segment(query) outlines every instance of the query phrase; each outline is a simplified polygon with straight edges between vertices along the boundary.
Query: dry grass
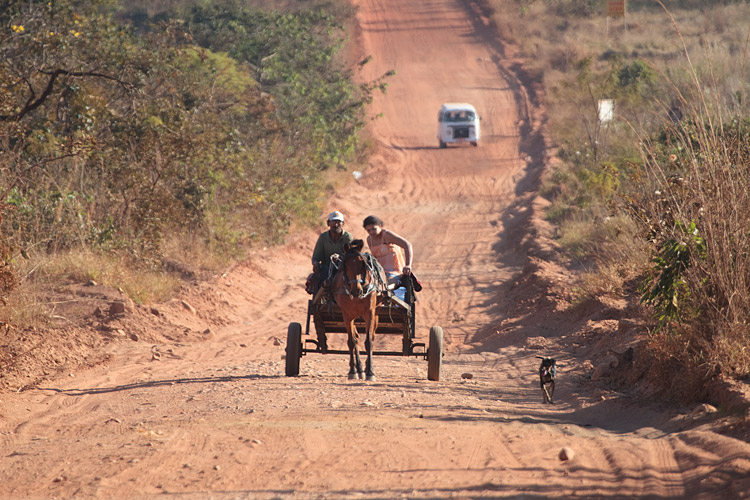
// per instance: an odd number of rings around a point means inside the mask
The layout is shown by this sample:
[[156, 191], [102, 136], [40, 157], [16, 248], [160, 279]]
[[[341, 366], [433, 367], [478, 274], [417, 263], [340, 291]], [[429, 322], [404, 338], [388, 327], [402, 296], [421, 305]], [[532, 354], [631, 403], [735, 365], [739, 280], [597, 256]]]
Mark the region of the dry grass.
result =
[[218, 248], [214, 248], [201, 237], [194, 234], [176, 234], [163, 240], [160, 251], [168, 271], [180, 273], [184, 278], [190, 279], [219, 273], [226, 269], [233, 259], [242, 255], [230, 255]]
[[558, 242], [571, 256], [575, 257], [585, 270], [581, 273], [576, 284], [576, 295], [579, 301], [602, 295], [621, 296], [624, 292], [625, 283], [637, 277], [649, 263], [648, 247], [642, 239], [639, 229], [630, 218], [623, 214], [612, 217], [606, 216], [602, 218], [575, 217], [566, 219], [559, 226], [560, 235]]
[[[558, 224], [559, 241], [585, 270], [577, 287], [581, 299], [602, 293], [623, 294], [622, 283], [647, 272], [653, 253], [670, 258], [683, 258], [690, 249], [689, 265], [682, 272], [676, 261], [671, 263], [678, 272], [673, 290], [658, 289], [666, 300], [653, 305], [679, 304], [677, 317], [667, 316], [665, 335], [652, 339], [655, 356], [695, 366], [696, 377], [721, 372], [739, 376], [750, 374], [750, 243], [750, 176], [746, 168], [750, 163], [750, 133], [739, 131], [742, 117], [750, 116], [750, 5], [746, 2], [668, 2], [669, 11], [658, 1], [630, 1], [627, 19], [608, 20], [602, 13], [571, 14], [588, 3], [563, 0], [553, 3], [536, 0], [487, 0], [496, 9], [493, 19], [504, 38], [513, 41], [534, 71], [543, 75], [550, 132], [557, 144], [561, 165], [546, 179], [542, 192], [551, 198], [549, 218]], [[597, 127], [596, 101], [603, 98], [616, 98], [616, 120], [605, 127]], [[635, 63], [646, 70], [647, 84], [622, 89], [621, 70]], [[663, 250], [675, 242], [686, 251], [669, 254]], [[634, 215], [649, 228], [645, 231], [628, 218]], [[696, 223], [697, 236], [685, 232], [690, 223]], [[658, 134], [667, 129], [669, 140]], [[604, 174], [613, 171], [616, 182]]]
[[623, 292], [624, 277], [616, 264], [609, 262], [603, 262], [591, 270], [582, 272], [578, 277], [574, 289], [573, 297], [574, 295], [573, 305], [583, 303], [592, 298], [603, 296], [620, 296]]
[[23, 281], [6, 295], [4, 301], [0, 302], [0, 325], [5, 324], [9, 324], [19, 328], [40, 327], [48, 324], [50, 317], [50, 312], [49, 305], [40, 293], [39, 287], [31, 283]]
[[[750, 19], [750, 4], [739, 2], [727, 5], [712, 5], [708, 2], [700, 9], [680, 9], [678, 3], [672, 12], [676, 24], [680, 29], [679, 35], [673, 28], [669, 17], [657, 2], [647, 2], [636, 10], [631, 9], [626, 19], [607, 19], [603, 14], [590, 17], [560, 15], [564, 8], [552, 9], [548, 1], [488, 0], [495, 12], [493, 19], [501, 34], [517, 46], [528, 63], [545, 74], [545, 87], [548, 92], [558, 88], [567, 75], [568, 81], [575, 76], [577, 63], [587, 58], [591, 59], [594, 71], [606, 69], [610, 57], [618, 55], [628, 59], [641, 58], [658, 68], [666, 70], [673, 65], [681, 65], [686, 51], [696, 57], [695, 63], [700, 67], [702, 61], [711, 62], [719, 80], [728, 83], [747, 82], [746, 76], [736, 72], [737, 63], [745, 57], [748, 26], [745, 20]], [[566, 123], [570, 113], [564, 113], [561, 122]], [[561, 1], [559, 5], [576, 3]], [[555, 120], [555, 113], [550, 113], [551, 120]], [[547, 103], [561, 105], [553, 100]]]
[[93, 280], [100, 284], [121, 290], [137, 303], [159, 302], [172, 296], [178, 285], [178, 281], [167, 273], [144, 270], [131, 265], [119, 255], [108, 255], [92, 252], [82, 249], [51, 257], [39, 256], [32, 258], [33, 271], [28, 276], [35, 282], [42, 283], [56, 283], [69, 281], [84, 282]]
[[21, 328], [28, 327], [40, 327], [46, 325], [54, 311], [54, 305], [49, 303], [47, 293], [48, 288], [63, 286], [67, 283], [83, 283], [93, 280], [100, 284], [121, 290], [137, 303], [151, 303], [163, 301], [173, 296], [180, 285], [180, 280], [171, 273], [145, 270], [130, 266], [120, 256], [99, 254], [84, 250], [79, 250], [57, 255], [33, 254], [26, 260], [20, 260], [14, 274], [19, 275], [18, 285], [6, 296], [4, 304], [0, 303], [0, 320]]
[[564, 248], [573, 256], [579, 259], [585, 258], [590, 252], [590, 247], [593, 243], [593, 236], [596, 231], [596, 220], [581, 216], [567, 218], [559, 225], [559, 234], [558, 243]]
[[[750, 374], [750, 329], [746, 326], [750, 320], [750, 175], [746, 167], [750, 164], [750, 123], [714, 113], [722, 108], [704, 93], [685, 121], [674, 125], [667, 136], [669, 141], [645, 143], [644, 152], [651, 189], [644, 190], [638, 201], [644, 222], [649, 229], [662, 259], [653, 269], [649, 297], [658, 315], [664, 312], [663, 304], [667, 304], [673, 312], [662, 325], [667, 336], [679, 329], [692, 360], [711, 371], [743, 376]], [[679, 255], [668, 251], [676, 242], [683, 247]], [[678, 291], [673, 297], [669, 286]]]

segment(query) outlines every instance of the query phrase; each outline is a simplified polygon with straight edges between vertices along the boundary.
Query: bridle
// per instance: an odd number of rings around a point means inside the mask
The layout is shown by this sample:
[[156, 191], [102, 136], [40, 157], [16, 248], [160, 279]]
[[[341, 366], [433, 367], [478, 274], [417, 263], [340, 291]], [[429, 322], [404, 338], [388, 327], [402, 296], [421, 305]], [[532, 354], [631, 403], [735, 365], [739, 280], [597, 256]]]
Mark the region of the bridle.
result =
[[[341, 273], [345, 283], [341, 290], [350, 298], [361, 299], [365, 298], [380, 288], [384, 288], [378, 268], [378, 263], [371, 254], [359, 252], [348, 252], [344, 257], [341, 263], [340, 273]], [[363, 264], [363, 271], [358, 273], [353, 277], [349, 277], [347, 270], [347, 263], [354, 258], [358, 260]], [[356, 295], [352, 293], [352, 289], [356, 286], [357, 291]], [[370, 278], [368, 282], [367, 278], [368, 273]]]

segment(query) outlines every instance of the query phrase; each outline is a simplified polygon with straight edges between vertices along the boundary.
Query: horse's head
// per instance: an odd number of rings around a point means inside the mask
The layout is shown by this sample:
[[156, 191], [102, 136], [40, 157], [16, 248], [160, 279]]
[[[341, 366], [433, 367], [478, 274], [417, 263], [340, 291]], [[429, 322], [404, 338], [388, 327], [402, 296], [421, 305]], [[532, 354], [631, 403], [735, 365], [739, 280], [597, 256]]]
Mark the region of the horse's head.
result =
[[372, 289], [371, 284], [373, 280], [372, 272], [362, 251], [364, 247], [364, 241], [360, 239], [356, 239], [345, 246], [346, 252], [342, 259], [340, 267], [343, 281], [342, 286], [347, 294], [356, 298], [361, 298], [367, 295]]
[[350, 243], [346, 243], [344, 246], [345, 251], [348, 255], [349, 252], [361, 252], [364, 247], [364, 241], [361, 239], [355, 239]]

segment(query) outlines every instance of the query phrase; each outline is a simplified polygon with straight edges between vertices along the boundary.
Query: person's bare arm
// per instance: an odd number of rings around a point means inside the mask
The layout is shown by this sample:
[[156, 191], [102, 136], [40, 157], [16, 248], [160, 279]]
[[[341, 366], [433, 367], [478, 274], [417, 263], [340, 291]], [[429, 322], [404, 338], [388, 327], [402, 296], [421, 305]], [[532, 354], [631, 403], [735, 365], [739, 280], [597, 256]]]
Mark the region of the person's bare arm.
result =
[[384, 243], [395, 244], [404, 249], [405, 255], [405, 264], [403, 270], [404, 274], [410, 274], [412, 265], [413, 249], [411, 243], [407, 240], [399, 235], [390, 231], [384, 230]]

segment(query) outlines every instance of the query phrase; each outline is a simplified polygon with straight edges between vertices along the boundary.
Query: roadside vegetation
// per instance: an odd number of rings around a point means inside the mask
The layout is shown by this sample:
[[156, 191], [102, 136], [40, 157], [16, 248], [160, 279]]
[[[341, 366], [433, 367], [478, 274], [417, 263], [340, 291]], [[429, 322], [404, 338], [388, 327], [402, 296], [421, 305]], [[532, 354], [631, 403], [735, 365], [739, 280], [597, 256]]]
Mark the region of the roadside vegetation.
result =
[[[183, 278], [220, 269], [252, 246], [279, 243], [293, 226], [312, 224], [331, 181], [366, 152], [361, 136], [373, 92], [385, 90], [387, 78], [355, 84], [357, 64], [345, 59], [346, 33], [354, 12], [347, 0], [296, 2], [257, 0], [133, 2], [102, 0], [31, 2], [0, 0], [0, 327], [44, 322], [44, 311], [36, 301], [38, 286], [63, 280], [94, 281], [120, 288], [138, 302], [160, 301], [174, 293]], [[750, 4], [728, 0], [629, 0], [625, 18], [607, 18], [605, 0], [482, 0], [495, 12], [493, 20], [503, 38], [514, 43], [542, 86], [558, 163], [543, 184], [543, 194], [551, 200], [548, 216], [558, 229], [558, 240], [580, 272], [578, 300], [603, 294], [638, 296], [650, 314], [649, 353], [666, 376], [692, 377], [696, 386], [715, 376], [750, 378], [750, 77]], [[601, 99], [615, 103], [612, 120], [602, 120]]]
[[[552, 201], [547, 216], [557, 225], [559, 242], [580, 272], [579, 300], [603, 294], [638, 296], [650, 315], [649, 356], [666, 378], [682, 377], [684, 387], [695, 388], [714, 377], [750, 378], [750, 128], [750, 46], [750, 4], [738, 1], [628, 1], [625, 18], [607, 17], [607, 1], [487, 0], [502, 38], [513, 41], [544, 88], [550, 128], [559, 162], [544, 182], [544, 194]], [[613, 120], [601, 120], [600, 99], [614, 101]]]
[[374, 91], [385, 90], [386, 78], [362, 84], [355, 82], [358, 65], [345, 59], [347, 25], [353, 21], [353, 7], [345, 0], [300, 2], [222, 1], [200, 3], [184, 1], [134, 2], [99, 0], [32, 2], [0, 0], [0, 299], [0, 322], [22, 322], [35, 286], [60, 279], [92, 280], [124, 289], [137, 302], [159, 301], [179, 287], [179, 279], [219, 269], [254, 245], [278, 244], [292, 227], [312, 224], [329, 185], [347, 166], [358, 162], [366, 148], [360, 132], [368, 120], [366, 108]]

